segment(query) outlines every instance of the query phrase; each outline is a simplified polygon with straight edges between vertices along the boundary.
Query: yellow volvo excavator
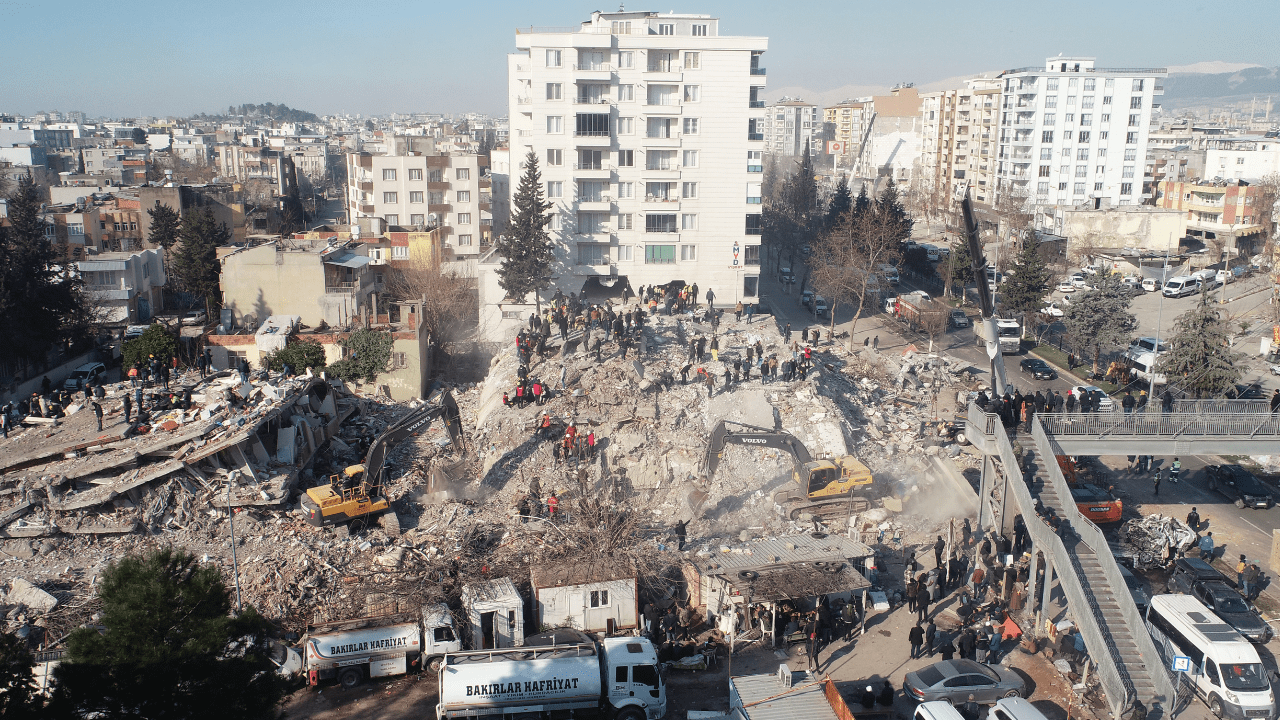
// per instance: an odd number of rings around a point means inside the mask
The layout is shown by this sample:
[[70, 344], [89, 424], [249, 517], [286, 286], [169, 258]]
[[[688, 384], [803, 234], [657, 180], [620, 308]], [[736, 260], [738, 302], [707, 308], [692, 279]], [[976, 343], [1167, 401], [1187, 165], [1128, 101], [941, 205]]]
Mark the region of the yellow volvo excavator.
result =
[[[787, 432], [722, 420], [712, 432], [702, 467], [702, 475], [708, 483], [714, 475], [727, 445], [732, 443], [764, 448], [775, 448], [789, 453], [794, 463], [793, 486], [775, 493], [773, 501], [782, 506], [790, 519], [795, 520], [806, 514], [822, 519], [846, 516], [869, 509], [872, 503], [866, 498], [855, 495], [856, 490], [871, 486], [873, 476], [867, 466], [853, 456], [815, 460], [800, 440]], [[704, 490], [694, 490], [687, 499], [695, 514], [709, 496]], [[741, 429], [730, 429], [730, 424]]]
[[448, 390], [438, 389], [429, 396], [425, 404], [391, 426], [372, 442], [363, 463], [347, 467], [341, 474], [331, 476], [329, 483], [308, 489], [300, 500], [309, 524], [320, 527], [338, 525], [359, 519], [370, 519], [379, 516], [391, 535], [399, 535], [398, 520], [382, 490], [384, 468], [388, 454], [395, 445], [411, 436], [425, 431], [435, 419], [442, 418], [455, 447], [462, 447], [458, 405]]

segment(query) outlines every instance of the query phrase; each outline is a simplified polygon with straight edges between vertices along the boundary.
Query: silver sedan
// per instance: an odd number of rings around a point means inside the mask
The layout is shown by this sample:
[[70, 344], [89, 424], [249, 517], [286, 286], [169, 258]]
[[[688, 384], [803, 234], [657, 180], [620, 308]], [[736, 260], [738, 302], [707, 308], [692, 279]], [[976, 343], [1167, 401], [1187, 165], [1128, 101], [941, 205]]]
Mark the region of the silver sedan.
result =
[[904, 682], [905, 695], [921, 702], [941, 700], [956, 705], [966, 703], [972, 694], [975, 701], [982, 704], [992, 704], [1002, 698], [1023, 697], [1026, 691], [1025, 685], [1021, 677], [1009, 668], [999, 665], [994, 666], [967, 660], [945, 660], [906, 674]]

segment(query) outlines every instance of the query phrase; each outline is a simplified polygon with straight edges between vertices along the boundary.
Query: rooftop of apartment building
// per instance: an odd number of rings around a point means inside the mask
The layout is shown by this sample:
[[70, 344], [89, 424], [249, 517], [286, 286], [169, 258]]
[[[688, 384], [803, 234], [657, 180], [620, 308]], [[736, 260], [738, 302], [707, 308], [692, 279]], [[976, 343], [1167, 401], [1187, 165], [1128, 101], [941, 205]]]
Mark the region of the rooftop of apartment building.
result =
[[1060, 56], [1047, 58], [1042, 66], [1029, 66], [1005, 70], [1001, 72], [999, 76], [1033, 73], [1042, 74], [1070, 74], [1083, 73], [1123, 75], [1168, 75], [1168, 68], [1150, 67], [1124, 68], [1116, 68], [1096, 67], [1096, 57], [1084, 56]]
[[881, 117], [915, 117], [920, 115], [922, 102], [919, 91], [915, 87], [908, 85], [892, 89], [890, 94], [874, 96], [873, 103], [876, 114]]

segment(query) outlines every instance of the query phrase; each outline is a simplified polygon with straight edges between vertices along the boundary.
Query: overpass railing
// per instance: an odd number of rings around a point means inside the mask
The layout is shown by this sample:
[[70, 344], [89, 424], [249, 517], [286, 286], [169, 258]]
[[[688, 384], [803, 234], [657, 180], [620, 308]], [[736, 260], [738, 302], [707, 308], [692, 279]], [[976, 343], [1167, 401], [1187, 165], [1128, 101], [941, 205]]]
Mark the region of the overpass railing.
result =
[[[1269, 400], [1265, 399], [1249, 400], [1229, 400], [1225, 399], [1193, 400], [1174, 400], [1173, 409], [1174, 414], [1217, 414], [1234, 413], [1245, 414], [1270, 412]], [[1158, 401], [1148, 405], [1147, 412], [1157, 412], [1161, 409]]]
[[1204, 436], [1227, 436], [1248, 438], [1261, 437], [1280, 437], [1280, 414], [1262, 413], [1147, 413], [1137, 414], [1111, 413], [1051, 413], [1037, 414], [1036, 418], [1043, 424], [1044, 431], [1053, 436], [1097, 436], [1101, 437], [1154, 436], [1173, 438]]
[[[988, 430], [988, 437], [993, 440], [998, 457], [1001, 461], [1008, 490], [1013, 495], [1035, 547], [1045, 553], [1058, 571], [1059, 581], [1069, 608], [1092, 608], [1078, 579], [1079, 575], [1062, 541], [1047, 524], [1039, 520], [1034, 512], [1034, 503], [1027, 485], [1023, 480], [1021, 466], [998, 416], [984, 413], [975, 403], [970, 403], [967, 418], [968, 428]], [[1110, 651], [1101, 653], [1091, 652], [1098, 666], [1098, 678], [1109, 701], [1114, 717], [1120, 717], [1128, 708], [1134, 693], [1133, 684], [1120, 670], [1115, 658]], [[1108, 648], [1096, 616], [1091, 612], [1073, 612], [1088, 649]], [[1062, 496], [1069, 502], [1071, 497], [1069, 492]], [[990, 498], [983, 497], [980, 502], [989, 502]]]

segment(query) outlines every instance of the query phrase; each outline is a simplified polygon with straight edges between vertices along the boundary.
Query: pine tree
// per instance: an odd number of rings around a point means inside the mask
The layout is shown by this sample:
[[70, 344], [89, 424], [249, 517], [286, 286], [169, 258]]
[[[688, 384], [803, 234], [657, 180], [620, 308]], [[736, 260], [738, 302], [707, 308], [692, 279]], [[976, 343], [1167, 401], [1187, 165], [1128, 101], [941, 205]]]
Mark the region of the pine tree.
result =
[[1207, 296], [1202, 295], [1200, 303], [1180, 316], [1175, 323], [1173, 334], [1169, 341], [1169, 351], [1160, 357], [1157, 363], [1157, 372], [1165, 375], [1171, 384], [1176, 384], [1197, 398], [1220, 395], [1230, 389], [1241, 377], [1245, 354], [1231, 352], [1227, 324], [1222, 320], [1221, 315], [1208, 301]]
[[914, 222], [908, 214], [902, 203], [894, 181], [890, 178], [875, 207], [875, 211], [882, 217], [885, 224], [892, 229], [892, 233], [900, 243], [905, 243], [910, 237]]
[[166, 205], [159, 205], [154, 208], [148, 209], [148, 214], [151, 218], [151, 226], [147, 241], [156, 246], [162, 248], [166, 257], [169, 251], [178, 240], [181, 223], [181, 219], [178, 213]]
[[1001, 292], [1003, 306], [1010, 311], [1022, 314], [1025, 320], [1024, 328], [1030, 327], [1035, 320], [1035, 316], [1044, 306], [1044, 301], [1050, 287], [1051, 274], [1039, 252], [1037, 244], [1032, 237], [1024, 240]]
[[234, 615], [229, 591], [216, 564], [199, 564], [193, 555], [167, 547], [143, 557], [129, 556], [109, 565], [103, 574], [98, 594], [102, 604], [101, 631], [86, 627], [73, 632], [67, 642], [68, 655], [56, 670], [51, 716], [173, 719], [274, 718], [284, 687], [268, 655], [270, 624], [252, 608]]
[[43, 704], [36, 694], [33, 671], [35, 666], [35, 660], [25, 641], [11, 633], [0, 633], [0, 718], [19, 720], [38, 717]]
[[962, 299], [965, 295], [964, 289], [967, 285], [977, 281], [972, 266], [972, 257], [970, 253], [967, 239], [955, 245], [949, 259], [950, 267], [950, 281], [959, 287], [959, 294]]
[[1098, 276], [1095, 288], [1078, 294], [1066, 310], [1062, 322], [1074, 340], [1079, 346], [1093, 350], [1093, 373], [1098, 372], [1100, 354], [1105, 350], [1111, 350], [1126, 345], [1138, 327], [1137, 319], [1130, 310], [1131, 297], [1118, 275], [1108, 273]]
[[863, 183], [852, 207], [852, 213], [855, 219], [860, 217], [871, 209], [872, 205], [872, 201], [868, 195], [865, 182]]
[[550, 220], [547, 212], [553, 205], [544, 200], [542, 183], [536, 154], [531, 150], [525, 157], [525, 170], [514, 198], [508, 234], [499, 238], [495, 245], [496, 252], [504, 258], [498, 270], [499, 283], [510, 298], [523, 303], [530, 292], [534, 293], [535, 304], [541, 309], [538, 291], [548, 286], [550, 268], [554, 257], [546, 227]]
[[838, 225], [842, 217], [850, 211], [853, 201], [846, 176], [841, 176], [828, 206], [825, 222], [826, 229], [830, 230]]
[[5, 340], [0, 349], [0, 361], [34, 361], [44, 358], [54, 345], [69, 339], [84, 323], [87, 313], [79, 279], [74, 272], [66, 272], [45, 232], [46, 223], [41, 216], [42, 194], [30, 178], [22, 178], [8, 204], [9, 227], [0, 226], [0, 334]]
[[206, 311], [211, 318], [221, 306], [219, 278], [221, 270], [215, 248], [227, 243], [231, 236], [225, 225], [217, 222], [210, 207], [187, 212], [182, 221], [179, 234], [181, 244], [171, 263], [171, 268], [179, 287], [204, 302]]

